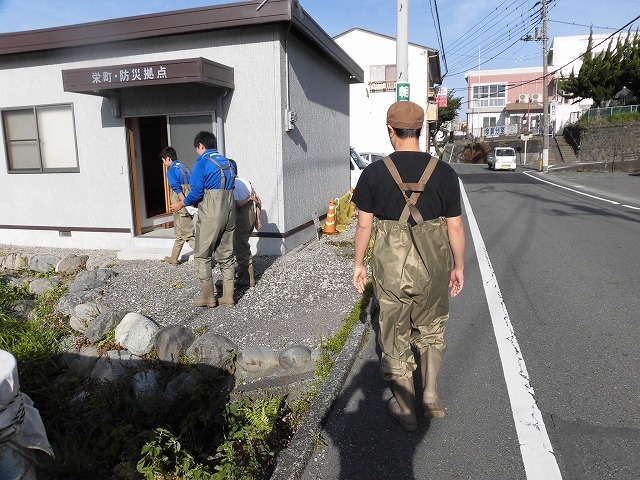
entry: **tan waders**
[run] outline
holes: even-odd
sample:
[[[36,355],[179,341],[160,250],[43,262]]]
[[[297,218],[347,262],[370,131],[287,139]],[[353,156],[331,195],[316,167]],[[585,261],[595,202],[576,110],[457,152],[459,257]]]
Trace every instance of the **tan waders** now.
[[[201,289],[206,282],[207,294],[210,289],[213,293],[212,266],[212,254],[215,254],[215,259],[220,268],[223,280],[223,296],[219,301],[226,306],[232,306],[233,298],[233,285],[235,273],[234,269],[233,240],[235,225],[235,206],[233,198],[233,192],[229,190],[215,189],[217,190],[206,190],[203,198],[198,205],[198,218],[196,228],[196,238],[194,254],[194,262],[197,276],[201,283]]]
[[[175,265],[179,265],[180,263],[179,259],[181,250],[182,250],[182,245],[178,245],[174,244],[172,251],[172,253],[170,257],[164,257],[164,261],[171,264]]]
[[[417,428],[417,420],[415,412],[415,389],[412,377],[395,379],[392,383],[392,391],[394,395],[389,401],[388,406],[389,413],[398,420],[402,427],[408,431],[415,431]]]
[[[193,218],[188,212],[184,206],[183,208],[173,214],[175,240],[171,256],[163,258],[165,262],[175,265],[180,265],[180,254],[185,242],[189,244],[194,251],[195,249],[195,230],[193,222]],[[170,199],[171,203],[175,203],[180,200],[174,191],[170,191]],[[185,196],[190,192],[190,184],[183,184],[182,189]]]
[[[225,280],[223,283],[223,292],[222,296],[219,301],[220,305],[230,308],[235,306],[234,295],[234,280],[229,281]]]
[[[215,295],[215,291],[213,283],[210,279],[209,281],[200,282],[201,294],[200,296],[196,297],[193,301],[194,306],[214,308],[218,306],[218,301]]]
[[[420,359],[421,373],[423,384],[423,394],[422,401],[424,409],[424,416],[427,418],[443,418],[445,415],[444,408],[439,398],[437,382],[441,366],[442,358],[442,353],[434,347],[430,347],[425,351],[420,351]]]
[[[371,263],[374,290],[380,306],[379,321],[380,329],[378,339],[382,351],[381,360],[381,369],[384,379],[392,382],[392,387],[396,400],[389,403],[389,411],[401,424],[403,428],[411,427],[415,412],[415,397],[412,375],[417,366],[412,350],[413,345],[420,353],[436,349],[440,354],[446,347],[444,341],[444,326],[449,317],[448,286],[452,259],[445,217],[424,221],[415,204],[437,162],[433,158],[417,184],[408,184],[401,181],[395,166],[387,156],[386,163],[408,202],[399,221],[375,219],[374,225],[376,236]],[[432,370],[428,377],[433,388],[426,388],[422,398],[430,405],[434,400],[439,404],[436,388],[439,365]],[[414,227],[407,221],[410,214],[417,223]],[[406,197],[405,191],[413,191],[411,197]],[[425,355],[427,362],[431,356]]]

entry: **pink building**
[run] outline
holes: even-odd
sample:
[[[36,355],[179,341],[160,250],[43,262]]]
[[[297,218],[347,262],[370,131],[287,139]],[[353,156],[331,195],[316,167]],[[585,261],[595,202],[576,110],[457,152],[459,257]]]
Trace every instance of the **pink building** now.
[[[467,94],[467,131],[477,137],[507,135],[514,135],[526,132],[541,133],[542,124],[543,92],[542,67],[522,68],[479,71],[468,72],[465,76],[468,85]],[[552,77],[547,91],[552,92],[556,89]]]

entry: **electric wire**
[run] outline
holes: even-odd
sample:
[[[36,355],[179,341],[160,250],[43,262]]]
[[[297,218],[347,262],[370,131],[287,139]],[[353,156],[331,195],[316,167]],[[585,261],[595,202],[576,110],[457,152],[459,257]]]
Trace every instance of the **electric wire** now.
[[[592,50],[597,47],[610,40],[618,33],[624,30],[635,22],[640,19],[640,15],[639,15],[633,19],[623,26],[619,28],[614,32],[604,39],[598,43],[592,46]],[[544,77],[544,75],[540,75],[542,76],[526,81],[520,82],[516,82],[512,84],[507,82],[506,85],[510,88],[515,88],[542,80]],[[547,73],[547,77],[552,76],[556,73],[569,65],[575,61],[583,57],[588,52],[584,52],[560,67],[555,69],[552,71]],[[461,102],[461,106],[470,103],[469,99]]]

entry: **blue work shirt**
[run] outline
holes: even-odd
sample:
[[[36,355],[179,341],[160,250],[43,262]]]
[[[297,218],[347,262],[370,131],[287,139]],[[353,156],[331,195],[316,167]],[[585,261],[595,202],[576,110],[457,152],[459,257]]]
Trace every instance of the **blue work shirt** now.
[[[196,205],[201,201],[204,196],[205,190],[213,190],[220,189],[221,181],[221,169],[209,159],[215,160],[222,167],[229,166],[230,170],[224,170],[225,178],[225,190],[232,190],[234,186],[233,180],[236,175],[236,170],[226,157],[222,155],[215,149],[208,149],[198,158],[191,173],[191,192],[184,200],[184,206],[191,206]]]
[[[176,194],[183,193],[181,185],[190,183],[190,175],[189,170],[187,167],[176,160],[173,160],[172,163],[167,170],[167,180],[170,187]]]

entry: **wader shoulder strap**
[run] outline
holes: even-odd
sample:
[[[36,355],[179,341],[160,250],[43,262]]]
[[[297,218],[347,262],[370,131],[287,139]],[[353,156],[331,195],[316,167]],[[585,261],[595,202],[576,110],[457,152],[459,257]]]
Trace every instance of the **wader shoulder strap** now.
[[[225,190],[226,181],[225,170],[229,170],[230,176],[232,176],[232,172],[230,166],[221,166],[216,160],[211,157],[208,157],[208,161],[209,160],[215,164],[220,170],[221,179],[220,184],[220,188],[221,190]],[[233,183],[233,177],[232,179],[232,185]]]
[[[427,183],[437,164],[438,160],[432,156],[422,175],[417,183],[407,183],[403,182],[395,165],[388,155],[383,160],[394,180],[400,189],[405,199],[406,204],[400,217],[399,221],[407,222],[410,215],[415,220],[416,224],[422,223],[424,220],[421,214],[415,206],[420,195],[424,190]],[[407,189],[413,192],[409,198],[406,194]]]

